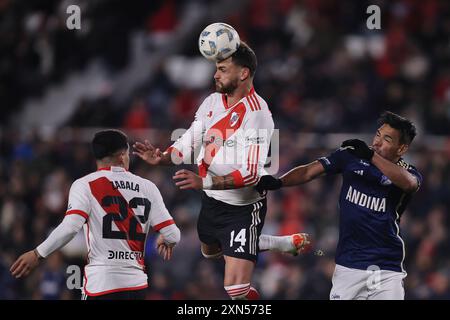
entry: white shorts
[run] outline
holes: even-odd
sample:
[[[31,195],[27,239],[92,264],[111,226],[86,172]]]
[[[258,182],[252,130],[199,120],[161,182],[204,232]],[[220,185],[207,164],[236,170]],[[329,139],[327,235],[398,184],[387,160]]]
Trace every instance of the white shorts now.
[[[112,293],[122,291],[139,290],[147,287],[148,277],[146,273],[142,270],[134,267],[107,265],[92,265],[90,264],[85,267],[85,274],[82,292],[88,296],[94,296]]]
[[[403,279],[407,276],[406,272],[398,272],[387,270],[381,270],[375,266],[366,270],[348,268],[340,265],[336,265],[332,280],[332,288],[330,294],[330,300],[404,300],[404,293]]]

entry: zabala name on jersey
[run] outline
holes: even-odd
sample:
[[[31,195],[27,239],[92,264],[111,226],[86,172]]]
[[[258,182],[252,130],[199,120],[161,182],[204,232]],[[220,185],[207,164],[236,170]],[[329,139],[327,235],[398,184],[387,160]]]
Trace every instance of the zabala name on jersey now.
[[[125,189],[133,191],[139,192],[140,189],[139,184],[135,183],[136,182],[124,181],[111,181],[111,186],[112,184],[113,189]]]
[[[351,186],[350,185],[345,199],[352,203],[366,208],[378,212],[386,212],[386,198],[381,198],[368,195],[359,191]]]

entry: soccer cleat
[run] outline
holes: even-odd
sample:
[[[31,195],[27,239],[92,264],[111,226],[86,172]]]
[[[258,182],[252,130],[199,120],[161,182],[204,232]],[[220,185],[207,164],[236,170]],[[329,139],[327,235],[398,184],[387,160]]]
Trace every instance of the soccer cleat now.
[[[309,234],[303,233],[297,233],[291,235],[291,240],[293,247],[288,253],[293,254],[291,255],[296,256],[300,253],[303,253],[309,251],[311,242]]]

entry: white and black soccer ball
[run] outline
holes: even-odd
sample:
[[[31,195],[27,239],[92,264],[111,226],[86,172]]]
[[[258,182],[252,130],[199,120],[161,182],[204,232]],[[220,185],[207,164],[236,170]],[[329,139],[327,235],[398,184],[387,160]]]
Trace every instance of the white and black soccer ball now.
[[[239,34],[237,32],[233,27],[227,24],[223,23],[214,23],[207,26],[201,33],[199,39],[199,49],[202,55],[209,60],[216,61],[222,60],[227,58],[233,54],[239,48],[240,42]]]

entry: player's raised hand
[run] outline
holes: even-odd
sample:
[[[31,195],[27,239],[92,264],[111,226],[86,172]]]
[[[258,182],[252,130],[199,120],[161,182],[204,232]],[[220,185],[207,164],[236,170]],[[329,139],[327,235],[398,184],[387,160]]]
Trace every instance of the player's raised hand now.
[[[10,269],[11,275],[17,278],[21,278],[23,276],[27,276],[39,263],[39,258],[35,251],[31,250],[21,255],[13,264]]]
[[[276,190],[281,188],[282,187],[282,183],[281,179],[278,179],[270,175],[266,175],[261,177],[258,183],[255,187],[255,189],[261,194],[265,194],[263,193],[267,190]]]
[[[176,187],[177,186],[182,190],[192,189],[196,189],[198,190],[203,188],[203,182],[202,178],[193,172],[185,169],[184,169],[177,171],[173,177],[174,180],[181,180],[177,182],[176,183]]]
[[[372,158],[374,154],[374,150],[369,147],[364,141],[357,139],[348,139],[350,140],[346,140],[341,144],[341,148],[345,149],[350,153],[354,155],[359,158],[365,159],[370,161]]]
[[[158,254],[163,257],[164,260],[170,260],[172,256],[174,244],[170,244],[166,243],[164,237],[161,235],[159,235],[157,239],[157,246]]]
[[[133,146],[134,149],[133,154],[138,156],[149,164],[152,165],[157,165],[161,162],[163,155],[163,154],[159,148],[155,148],[148,140],[145,140],[144,143],[138,142],[134,143]]]

